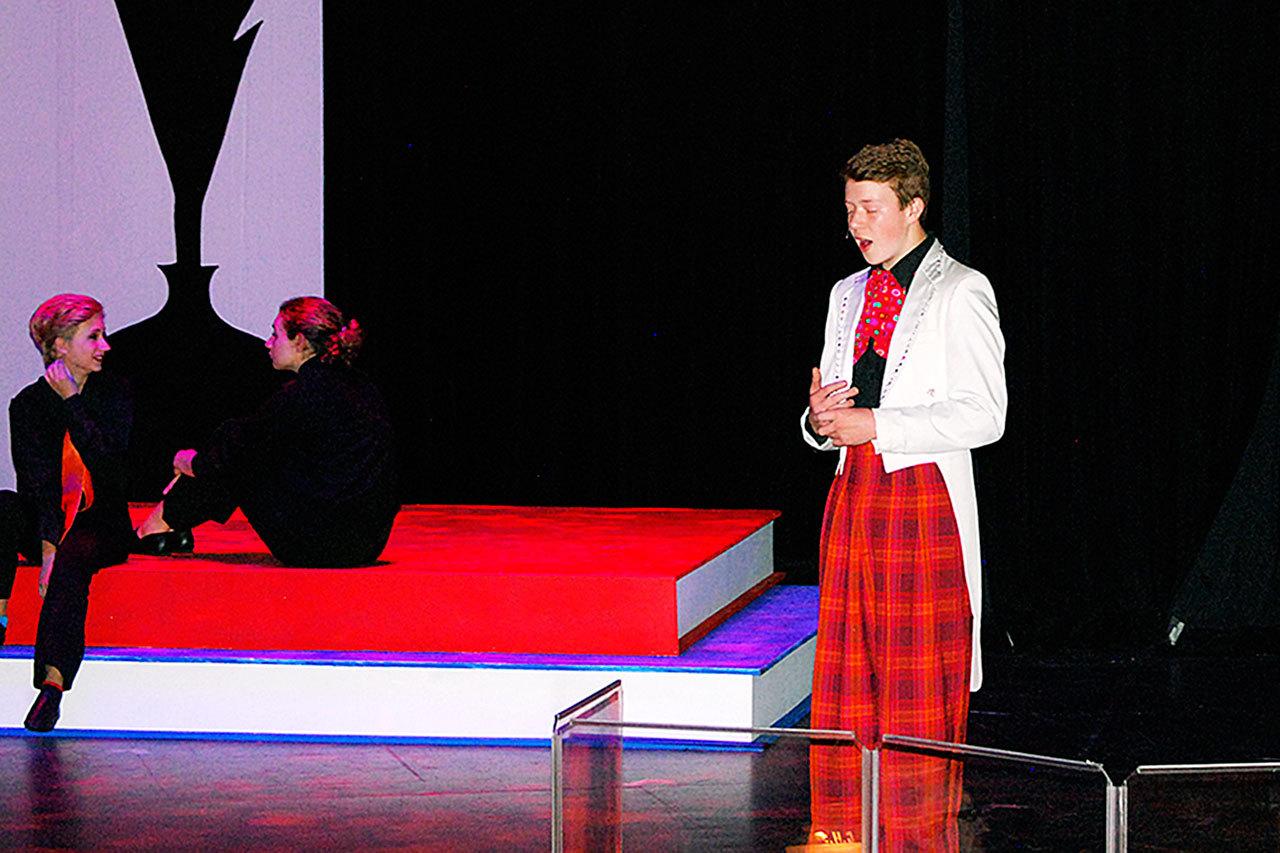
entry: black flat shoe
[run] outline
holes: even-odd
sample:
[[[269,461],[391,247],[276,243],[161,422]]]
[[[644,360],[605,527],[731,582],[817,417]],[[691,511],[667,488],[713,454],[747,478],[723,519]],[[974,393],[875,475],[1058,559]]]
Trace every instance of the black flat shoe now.
[[[194,546],[194,537],[191,530],[171,530],[138,538],[132,549],[132,553],[156,556],[165,556],[175,554],[188,554],[193,552]]]
[[[40,692],[27,715],[24,721],[24,728],[34,732],[49,732],[54,728],[60,717],[60,703],[63,691],[50,683],[41,687]]]

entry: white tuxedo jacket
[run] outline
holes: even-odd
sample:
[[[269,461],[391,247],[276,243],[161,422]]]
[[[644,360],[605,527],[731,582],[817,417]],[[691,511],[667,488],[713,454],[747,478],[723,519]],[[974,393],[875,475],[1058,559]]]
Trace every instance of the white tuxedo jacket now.
[[[982,594],[978,520],[970,450],[995,441],[1003,434],[1007,402],[1003,362],[1004,348],[993,291],[986,276],[950,258],[936,240],[925,256],[910,285],[887,356],[880,406],[874,410],[877,437],[872,443],[887,472],[930,462],[936,462],[945,481],[956,517],[973,620],[971,690],[979,689],[982,679],[980,624]],[[823,384],[852,379],[854,328],[860,317],[869,268],[837,282],[831,292],[821,364]],[[820,443],[804,428],[809,412],[807,407],[800,423],[805,441],[822,450],[836,449],[829,438]],[[843,467],[846,452],[840,447],[838,474]]]

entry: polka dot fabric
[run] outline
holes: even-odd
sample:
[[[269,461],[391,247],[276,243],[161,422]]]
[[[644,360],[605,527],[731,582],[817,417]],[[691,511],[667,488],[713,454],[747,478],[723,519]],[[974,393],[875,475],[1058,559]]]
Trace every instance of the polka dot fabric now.
[[[899,320],[905,292],[891,272],[877,267],[868,275],[862,313],[856,328],[854,347],[854,360],[859,359],[869,344],[881,358],[887,358],[890,342]]]

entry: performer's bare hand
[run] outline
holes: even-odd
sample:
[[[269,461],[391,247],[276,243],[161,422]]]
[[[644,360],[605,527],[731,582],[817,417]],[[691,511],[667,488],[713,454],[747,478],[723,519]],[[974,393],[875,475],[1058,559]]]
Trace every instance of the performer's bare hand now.
[[[58,359],[47,366],[44,376],[49,385],[59,394],[62,399],[66,399],[79,393],[80,389],[74,378],[62,360]]]
[[[816,415],[811,415],[811,420],[815,420],[814,429],[818,434],[831,438],[835,446],[853,446],[862,444],[876,437],[875,419],[871,409],[863,408],[837,408],[821,412]]]
[[[42,599],[46,596],[51,576],[55,555],[56,557],[56,546],[47,541],[42,541],[42,554],[41,569],[38,582],[38,594]]]
[[[173,470],[176,475],[184,475],[190,477],[195,477],[192,465],[197,453],[195,449],[186,449],[177,452],[173,460]]]
[[[816,414],[834,409],[852,407],[858,391],[857,387],[845,388],[849,384],[842,379],[823,387],[820,368],[814,367],[811,374],[811,383],[809,391],[810,425],[818,432],[818,423],[815,419]]]

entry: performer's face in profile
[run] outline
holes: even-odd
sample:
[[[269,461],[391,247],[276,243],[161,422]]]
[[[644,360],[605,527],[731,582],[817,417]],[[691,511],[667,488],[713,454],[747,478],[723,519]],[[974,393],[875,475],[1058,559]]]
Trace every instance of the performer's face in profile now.
[[[916,197],[905,207],[900,206],[897,195],[890,183],[846,180],[845,199],[848,228],[868,264],[880,264],[889,269],[913,248],[919,236],[914,228],[923,212],[924,202]]]
[[[302,335],[298,334],[290,338],[284,328],[281,315],[277,315],[273,323],[272,333],[265,341],[274,369],[279,370],[297,371],[310,352],[310,345]]]
[[[97,314],[77,325],[70,336],[58,339],[55,344],[55,352],[74,376],[86,376],[90,373],[101,371],[104,354],[111,348],[107,341],[103,314]]]

